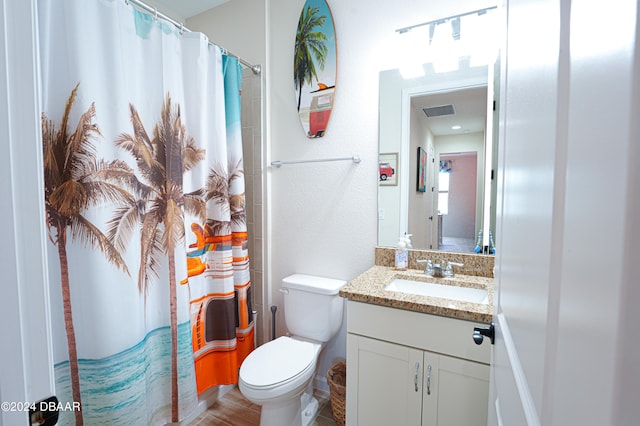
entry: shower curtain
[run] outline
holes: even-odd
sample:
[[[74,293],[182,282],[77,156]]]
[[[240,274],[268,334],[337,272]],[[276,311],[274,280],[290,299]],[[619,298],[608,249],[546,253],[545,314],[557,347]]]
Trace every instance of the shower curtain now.
[[[187,33],[139,11],[122,0],[38,0],[40,45],[42,126],[45,176],[45,201],[50,244],[48,254],[56,395],[71,409],[61,412],[60,424],[148,425],[179,421],[195,407],[198,395],[212,386],[237,382],[237,368],[253,347],[253,329],[244,201],[244,181],[239,117],[240,69],[236,59],[224,56],[199,33]]]

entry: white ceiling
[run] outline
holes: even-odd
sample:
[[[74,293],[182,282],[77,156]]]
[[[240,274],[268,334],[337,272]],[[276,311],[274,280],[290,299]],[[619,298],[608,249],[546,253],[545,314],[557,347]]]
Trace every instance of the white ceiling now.
[[[186,19],[218,6],[231,0],[156,0],[157,3],[178,14],[183,18]]]
[[[434,136],[479,132],[483,132],[486,125],[487,103],[487,87],[466,89],[452,92],[414,96],[411,100],[411,107],[418,110],[420,119],[424,120]],[[427,117],[422,110],[423,108],[447,105],[454,105],[455,114],[451,115],[431,118]],[[461,130],[454,130],[450,127],[454,125],[461,125]]]

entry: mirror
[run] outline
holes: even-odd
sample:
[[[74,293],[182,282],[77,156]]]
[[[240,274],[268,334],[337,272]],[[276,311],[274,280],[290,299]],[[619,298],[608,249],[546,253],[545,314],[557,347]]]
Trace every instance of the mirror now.
[[[496,156],[497,136],[493,131],[494,79],[494,66],[470,67],[468,61],[460,60],[460,68],[456,71],[436,73],[430,63],[423,66],[426,72],[423,77],[404,79],[398,69],[382,71],[379,77],[379,137],[380,171],[378,195],[378,245],[385,247],[394,247],[400,235],[407,233],[412,234],[413,248],[472,253],[490,253],[494,243],[488,238],[491,230],[495,230],[495,211],[490,200],[495,197],[495,181],[492,170]],[[397,158],[396,167],[390,167],[393,158]],[[421,163],[418,156],[426,157],[426,162]],[[488,106],[493,114],[487,114]]]

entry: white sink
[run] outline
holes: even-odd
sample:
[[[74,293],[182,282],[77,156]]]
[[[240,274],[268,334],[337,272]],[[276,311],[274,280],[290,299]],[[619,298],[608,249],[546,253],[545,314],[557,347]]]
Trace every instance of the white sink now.
[[[464,287],[453,285],[446,285],[396,278],[384,287],[385,290],[418,295],[442,298],[453,300],[483,304],[488,304],[488,294],[486,290],[474,288]]]

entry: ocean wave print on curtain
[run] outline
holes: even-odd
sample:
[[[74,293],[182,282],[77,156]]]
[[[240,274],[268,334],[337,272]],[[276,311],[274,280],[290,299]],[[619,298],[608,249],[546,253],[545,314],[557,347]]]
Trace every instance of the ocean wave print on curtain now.
[[[187,274],[193,223],[209,224],[209,206],[217,207],[218,200],[205,198],[211,172],[222,161],[218,150],[228,150],[222,60],[219,49],[209,46],[203,34],[180,32],[135,10],[123,0],[39,0],[38,5],[41,60],[45,194],[50,244],[48,254],[56,394],[62,402],[81,402],[82,412],[62,412],[59,424],[118,425],[152,425],[180,421],[196,407],[198,394],[190,309],[195,292],[190,280],[181,285]]]

